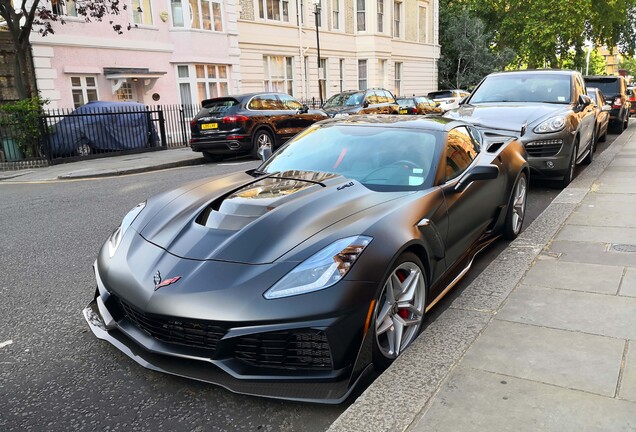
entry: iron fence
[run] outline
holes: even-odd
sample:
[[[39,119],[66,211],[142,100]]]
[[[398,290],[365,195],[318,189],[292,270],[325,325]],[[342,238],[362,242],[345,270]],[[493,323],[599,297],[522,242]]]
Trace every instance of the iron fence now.
[[[200,105],[171,105],[116,107],[97,107],[83,110],[61,109],[52,109],[31,113],[25,119],[6,116],[0,113],[0,151],[4,161],[12,162],[27,159],[45,158],[52,164],[84,159],[189,146],[190,136],[190,122],[199,110]]]

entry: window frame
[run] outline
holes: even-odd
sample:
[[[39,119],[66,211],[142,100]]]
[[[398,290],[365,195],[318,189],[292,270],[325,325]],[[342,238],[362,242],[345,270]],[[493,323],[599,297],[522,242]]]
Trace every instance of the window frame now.
[[[394,0],[393,15],[393,24],[392,28],[393,38],[399,39],[403,39],[402,23],[403,19],[402,14],[403,16],[403,5],[402,1]]]
[[[261,20],[281,22],[290,22],[289,17],[289,0],[256,0],[257,6],[257,12],[256,16]],[[278,13],[278,18],[268,16],[269,12],[268,5],[270,2],[277,5]]]
[[[71,0],[51,0],[51,10],[55,15],[68,17],[75,18],[79,18],[76,7],[75,1]],[[74,13],[69,14],[69,5],[72,5]]]
[[[294,97],[294,87],[295,83],[294,74],[295,60],[293,56],[279,55],[262,55],[264,70],[263,88],[265,92],[273,92],[286,93]],[[271,74],[271,58],[280,58],[284,59],[284,77],[282,81],[279,79],[273,80]],[[280,82],[284,83],[284,90],[282,91],[273,87],[273,82]],[[267,58],[267,68],[264,63]],[[288,72],[291,72],[291,79],[289,76]]]
[[[204,100],[216,97],[230,96],[231,70],[231,65],[227,64],[205,63],[182,63],[175,65],[177,90],[180,102],[180,104],[186,105],[193,104],[199,104]],[[189,88],[190,102],[182,101],[181,84],[187,84]],[[205,93],[205,97],[201,99],[199,92],[199,84],[204,84]],[[197,77],[197,66],[203,66],[204,73],[204,77]],[[180,67],[187,71],[187,76],[179,76],[179,70]],[[214,77],[210,77],[209,68],[214,67],[215,72]],[[225,67],[225,78],[221,78],[220,69]],[[212,85],[216,89],[217,95],[213,94]],[[225,92],[221,91],[225,87]]]
[[[358,59],[358,90],[360,91],[364,91],[368,90],[368,59]],[[364,78],[361,78],[361,65],[364,64],[364,70],[365,74]],[[363,80],[364,82],[364,88],[360,85]]]
[[[196,15],[192,10],[190,0],[171,0],[169,8],[170,10],[170,24],[172,29],[182,29],[208,32],[221,33],[225,32],[224,6],[222,0],[193,0],[197,5]],[[206,5],[210,14],[210,29],[204,27],[205,23],[203,11]],[[181,19],[179,23],[175,22],[175,10],[180,9]],[[215,11],[215,5],[218,5],[218,9],[220,29],[216,28],[217,21]],[[180,4],[180,8],[176,7]],[[197,22],[195,26],[195,18]]]
[[[86,103],[99,100],[99,90],[97,80],[97,76],[89,74],[75,74],[69,76],[70,85],[74,108],[78,108],[78,107],[86,104]],[[82,103],[76,105],[74,96],[76,91],[81,91]],[[94,90],[95,94],[95,99],[89,99],[88,92]],[[79,86],[73,85],[73,78],[79,78],[80,82]],[[88,85],[87,78],[92,78],[95,84],[91,86]]]
[[[366,6],[366,0],[356,0],[356,5],[355,9],[356,13],[355,17],[355,23],[356,33],[366,32],[367,30],[366,15],[367,11]],[[360,2],[365,9],[360,10]],[[362,20],[359,19],[362,15]],[[360,27],[362,23],[362,29]]]
[[[332,20],[331,29],[337,31],[343,31],[342,12],[343,7],[342,0],[332,0],[331,4]]]
[[[401,83],[402,85],[403,63],[404,62],[394,62],[394,92],[396,96],[400,96],[402,92]]]
[[[385,7],[385,0],[377,0],[376,5],[377,21],[376,26],[377,24],[377,32],[380,33],[384,33]]]
[[[136,26],[154,26],[154,20],[152,4],[152,0],[130,0],[129,5],[131,9],[132,16],[130,21]],[[144,22],[145,10],[145,6],[144,2],[148,4],[150,22]],[[138,12],[135,8],[135,2],[139,3],[139,6],[142,10],[142,12]],[[137,14],[141,19],[139,23],[134,19]]]

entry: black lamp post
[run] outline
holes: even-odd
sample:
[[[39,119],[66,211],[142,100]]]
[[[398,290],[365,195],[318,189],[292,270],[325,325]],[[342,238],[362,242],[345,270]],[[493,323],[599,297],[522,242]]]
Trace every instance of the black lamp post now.
[[[319,16],[321,9],[320,0],[311,0],[314,5],[315,25],[316,30],[317,50],[317,56],[318,84],[320,105],[321,107],[323,103],[322,82],[320,73],[321,63],[320,49],[319,26]]]

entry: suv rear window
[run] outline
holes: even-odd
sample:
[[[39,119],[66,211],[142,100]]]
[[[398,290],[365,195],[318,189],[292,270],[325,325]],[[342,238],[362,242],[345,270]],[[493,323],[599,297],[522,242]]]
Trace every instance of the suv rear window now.
[[[600,77],[598,78],[585,78],[586,85],[600,89],[604,95],[615,95],[620,93],[620,77]]]
[[[429,92],[427,96],[432,99],[451,98],[453,97],[453,92],[451,91],[439,91],[435,92]]]
[[[238,100],[231,98],[216,98],[218,99],[203,100],[202,105],[203,109],[207,110],[209,114],[215,114],[224,113],[232,107],[239,104]]]

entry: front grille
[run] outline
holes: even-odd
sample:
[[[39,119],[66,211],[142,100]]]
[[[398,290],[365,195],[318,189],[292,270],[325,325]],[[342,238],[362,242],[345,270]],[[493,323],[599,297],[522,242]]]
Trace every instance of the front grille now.
[[[307,329],[295,330],[265,333],[241,337],[236,342],[234,353],[235,358],[254,366],[292,369],[319,370],[332,369],[332,363],[330,349],[325,333],[319,330]]]
[[[559,153],[561,149],[563,144],[563,140],[559,139],[553,139],[549,140],[539,140],[530,142],[526,144],[526,150],[529,155],[535,157],[549,157],[554,156]]]
[[[152,315],[144,313],[136,309],[119,299],[122,308],[129,321],[137,327],[156,339],[168,343],[209,350],[216,351],[217,344],[226,332],[223,328],[202,320],[190,320],[166,316]]]

